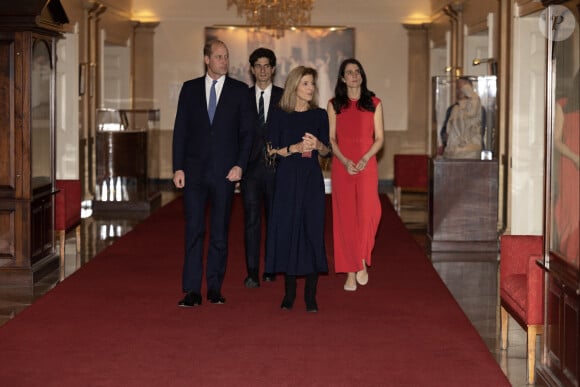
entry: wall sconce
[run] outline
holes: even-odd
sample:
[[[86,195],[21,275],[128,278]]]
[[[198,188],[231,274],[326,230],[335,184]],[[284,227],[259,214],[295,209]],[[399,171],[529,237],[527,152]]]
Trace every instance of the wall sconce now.
[[[446,66],[444,69],[445,73],[449,75],[460,76],[462,75],[462,68],[460,67],[450,66]]]
[[[473,59],[472,64],[473,66],[477,66],[483,63],[487,63],[488,65],[488,75],[492,75],[497,76],[497,60],[494,58],[477,58]]]

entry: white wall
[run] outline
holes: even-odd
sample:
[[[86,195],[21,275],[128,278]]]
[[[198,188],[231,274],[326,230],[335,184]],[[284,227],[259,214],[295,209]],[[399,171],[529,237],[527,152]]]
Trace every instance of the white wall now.
[[[469,36],[465,36],[464,47],[464,74],[469,75],[478,76],[493,75],[488,72],[488,63],[483,63],[476,66],[473,65],[473,59],[477,58],[482,59],[489,57],[488,51],[489,45],[489,41],[488,30]]]
[[[384,102],[385,130],[407,130],[407,33],[401,24],[417,17],[426,17],[431,13],[429,0],[388,1],[384,0],[370,0],[359,3],[348,1],[315,0],[311,21],[312,26],[324,26],[337,25],[355,28],[355,55],[362,63],[367,73],[369,86]],[[154,83],[155,107],[160,108],[161,114],[161,129],[172,129],[179,90],[183,81],[199,76],[203,74],[203,61],[204,27],[215,25],[240,25],[245,23],[245,19],[238,17],[234,6],[228,10],[226,0],[212,2],[195,0],[133,0],[134,19],[145,21],[149,17],[160,22],[155,33],[155,76]]]
[[[103,92],[102,90],[103,102],[102,107],[116,109],[131,109],[130,91],[131,89],[130,82],[131,78],[130,55],[130,47],[105,44],[103,52]]]
[[[530,235],[541,235],[543,231],[543,213],[544,157],[545,107],[545,95],[546,69],[545,63],[546,51],[546,40],[538,28],[539,14],[514,19],[513,67],[519,71],[513,71],[512,78],[513,101],[512,106],[510,141],[511,152],[510,169],[509,198],[510,224],[507,225],[512,234]]]

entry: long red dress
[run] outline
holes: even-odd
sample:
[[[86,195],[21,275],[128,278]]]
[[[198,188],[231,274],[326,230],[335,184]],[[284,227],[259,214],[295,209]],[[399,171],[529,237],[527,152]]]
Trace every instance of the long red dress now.
[[[374,247],[376,233],[382,212],[378,190],[378,173],[376,156],[373,156],[368,162],[364,170],[356,175],[349,175],[344,166],[336,157],[333,157],[331,171],[334,249],[335,272],[355,272],[363,269],[362,260],[366,262],[367,266],[371,265],[371,254]],[[367,152],[374,142],[374,112],[362,111],[356,107],[356,101],[351,101],[348,107],[342,109],[340,113],[336,115],[336,137],[339,148],[345,157],[356,163]],[[380,99],[373,97],[373,103],[375,107],[380,103]]]
[[[576,268],[579,263],[580,215],[580,176],[578,167],[567,157],[560,156],[558,180],[559,182],[555,210],[556,233],[559,238],[559,250]],[[563,139],[566,145],[576,154],[580,154],[580,112],[575,111],[565,113],[564,118],[563,135]],[[566,103],[565,99],[558,102],[564,107]]]

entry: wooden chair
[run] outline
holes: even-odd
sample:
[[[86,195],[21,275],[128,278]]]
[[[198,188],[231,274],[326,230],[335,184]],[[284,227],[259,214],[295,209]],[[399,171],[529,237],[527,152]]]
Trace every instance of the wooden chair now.
[[[394,178],[393,182],[394,190],[394,208],[400,216],[402,191],[426,193],[428,190],[428,172],[429,156],[421,154],[394,154]]]
[[[530,235],[502,235],[500,245],[500,283],[501,323],[501,349],[507,349],[507,342],[509,313],[527,332],[527,351],[528,383],[533,385],[535,376],[536,335],[543,335],[544,291],[543,271],[536,261],[541,258],[543,250],[543,237]]]
[[[60,191],[56,194],[55,207],[55,229],[59,237],[60,255],[60,281],[64,280],[65,276],[65,247],[66,233],[73,228],[75,229],[76,245],[76,253],[80,255],[81,245],[80,227],[81,221],[81,185],[80,180],[56,180],[56,188]]]

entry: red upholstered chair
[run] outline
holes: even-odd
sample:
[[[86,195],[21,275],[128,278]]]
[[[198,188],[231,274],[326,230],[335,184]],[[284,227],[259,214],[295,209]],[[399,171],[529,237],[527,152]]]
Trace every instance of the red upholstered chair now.
[[[510,314],[527,332],[528,384],[534,384],[535,368],[535,353],[536,335],[543,335],[544,291],[543,271],[536,262],[542,257],[543,249],[543,236],[527,235],[502,235],[500,245],[500,283],[501,319],[501,343],[502,349],[507,349],[508,322]]]
[[[394,189],[394,208],[400,215],[402,191],[427,193],[428,189],[428,170],[429,156],[421,154],[394,154],[394,179],[393,183]]]
[[[80,180],[56,180],[56,188],[60,191],[56,194],[55,207],[55,228],[59,237],[60,253],[60,281],[64,279],[65,269],[64,265],[65,251],[65,240],[66,232],[74,228],[76,236],[76,250],[77,256],[80,252],[80,247],[81,241],[80,234],[81,212],[81,185]]]

